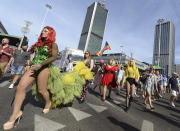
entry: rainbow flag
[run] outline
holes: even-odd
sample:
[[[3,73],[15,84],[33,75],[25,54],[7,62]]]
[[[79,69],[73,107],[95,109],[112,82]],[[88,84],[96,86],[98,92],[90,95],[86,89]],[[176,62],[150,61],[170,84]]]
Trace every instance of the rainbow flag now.
[[[95,54],[95,55],[99,56],[103,54],[105,52],[103,51],[110,50],[111,50],[111,48],[107,41],[106,42],[104,48]]]

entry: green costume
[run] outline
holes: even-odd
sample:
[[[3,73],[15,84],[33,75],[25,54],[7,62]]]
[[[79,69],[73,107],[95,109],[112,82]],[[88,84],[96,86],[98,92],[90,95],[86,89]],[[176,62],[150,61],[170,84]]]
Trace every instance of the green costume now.
[[[72,102],[75,97],[80,97],[82,89],[82,87],[85,83],[85,80],[92,79],[93,79],[93,74],[89,69],[83,62],[78,62],[73,71],[72,72],[64,73],[60,73],[60,69],[52,64],[45,65],[48,66],[50,69],[50,75],[49,73],[47,88],[50,94],[51,99],[52,103],[52,107],[56,107],[58,105],[62,104],[66,104]],[[49,57],[49,47],[47,46],[43,46],[40,48],[38,49],[35,45],[34,50],[35,54],[34,58],[31,63],[32,65],[41,63],[48,59]],[[33,94],[37,100],[41,100],[42,99],[42,95],[39,93],[38,92],[36,83],[35,81],[33,88]]]

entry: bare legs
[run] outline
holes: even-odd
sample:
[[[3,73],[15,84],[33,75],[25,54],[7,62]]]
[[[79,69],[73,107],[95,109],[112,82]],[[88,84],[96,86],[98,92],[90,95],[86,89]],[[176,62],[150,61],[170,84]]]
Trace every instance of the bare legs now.
[[[20,109],[25,98],[26,90],[26,89],[35,79],[35,78],[31,76],[34,73],[30,70],[28,70],[21,79],[16,91],[16,95],[15,97],[13,113],[12,114],[9,121],[13,121],[17,118],[16,117],[20,111]],[[51,106],[50,102],[51,103],[49,98],[49,94],[46,88],[48,78],[49,74],[49,70],[50,69],[46,68],[44,69],[39,73],[38,78],[38,82],[37,80],[38,86],[38,90],[42,95],[46,102],[46,104],[45,108],[49,108]]]
[[[129,107],[129,103],[131,99],[132,100],[134,96],[135,85],[133,84],[134,85],[130,85],[130,84],[127,80],[126,85],[126,107]],[[129,98],[130,92],[131,93],[130,100]]]
[[[46,103],[45,108],[45,109],[49,109],[51,105],[51,102],[49,96],[49,92],[47,90],[47,85],[49,74],[49,68],[46,68],[44,69],[39,73],[37,82],[38,86],[38,91],[41,95],[42,94],[43,97]]]
[[[144,102],[145,106],[147,103],[147,99],[149,102],[150,108],[153,108],[151,100],[151,92],[146,92],[146,94]]]
[[[25,92],[27,87],[33,82],[35,78],[30,76],[33,74],[31,70],[28,70],[24,75],[20,81],[20,82],[17,88],[16,93],[14,104],[14,109],[9,121],[13,121],[17,118],[16,117],[20,111],[20,109],[24,100],[25,96]]]
[[[106,84],[103,89],[103,100],[107,99],[106,98],[106,95],[107,87]]]
[[[14,73],[13,78],[12,84],[14,85],[18,79],[19,77],[19,75],[15,74]]]

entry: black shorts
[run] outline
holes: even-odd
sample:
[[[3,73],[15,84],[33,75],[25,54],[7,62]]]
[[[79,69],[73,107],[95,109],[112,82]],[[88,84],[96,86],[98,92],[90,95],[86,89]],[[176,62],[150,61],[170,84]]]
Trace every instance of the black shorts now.
[[[127,78],[126,80],[128,81],[130,85],[134,85],[132,84],[136,85],[135,79],[133,78]]]

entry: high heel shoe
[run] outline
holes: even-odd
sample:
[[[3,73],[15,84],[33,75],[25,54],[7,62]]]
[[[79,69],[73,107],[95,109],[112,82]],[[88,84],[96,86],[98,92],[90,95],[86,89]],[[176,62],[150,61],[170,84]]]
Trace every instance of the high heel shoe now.
[[[49,113],[50,109],[51,106],[48,108],[43,109],[43,111],[42,111],[45,114]],[[51,104],[50,104],[51,105]]]
[[[23,114],[21,110],[20,112],[14,121],[10,122],[11,121],[6,122],[3,126],[3,129],[6,130],[12,129],[13,127],[17,127],[17,125],[18,125],[21,118],[22,118],[22,114]]]

